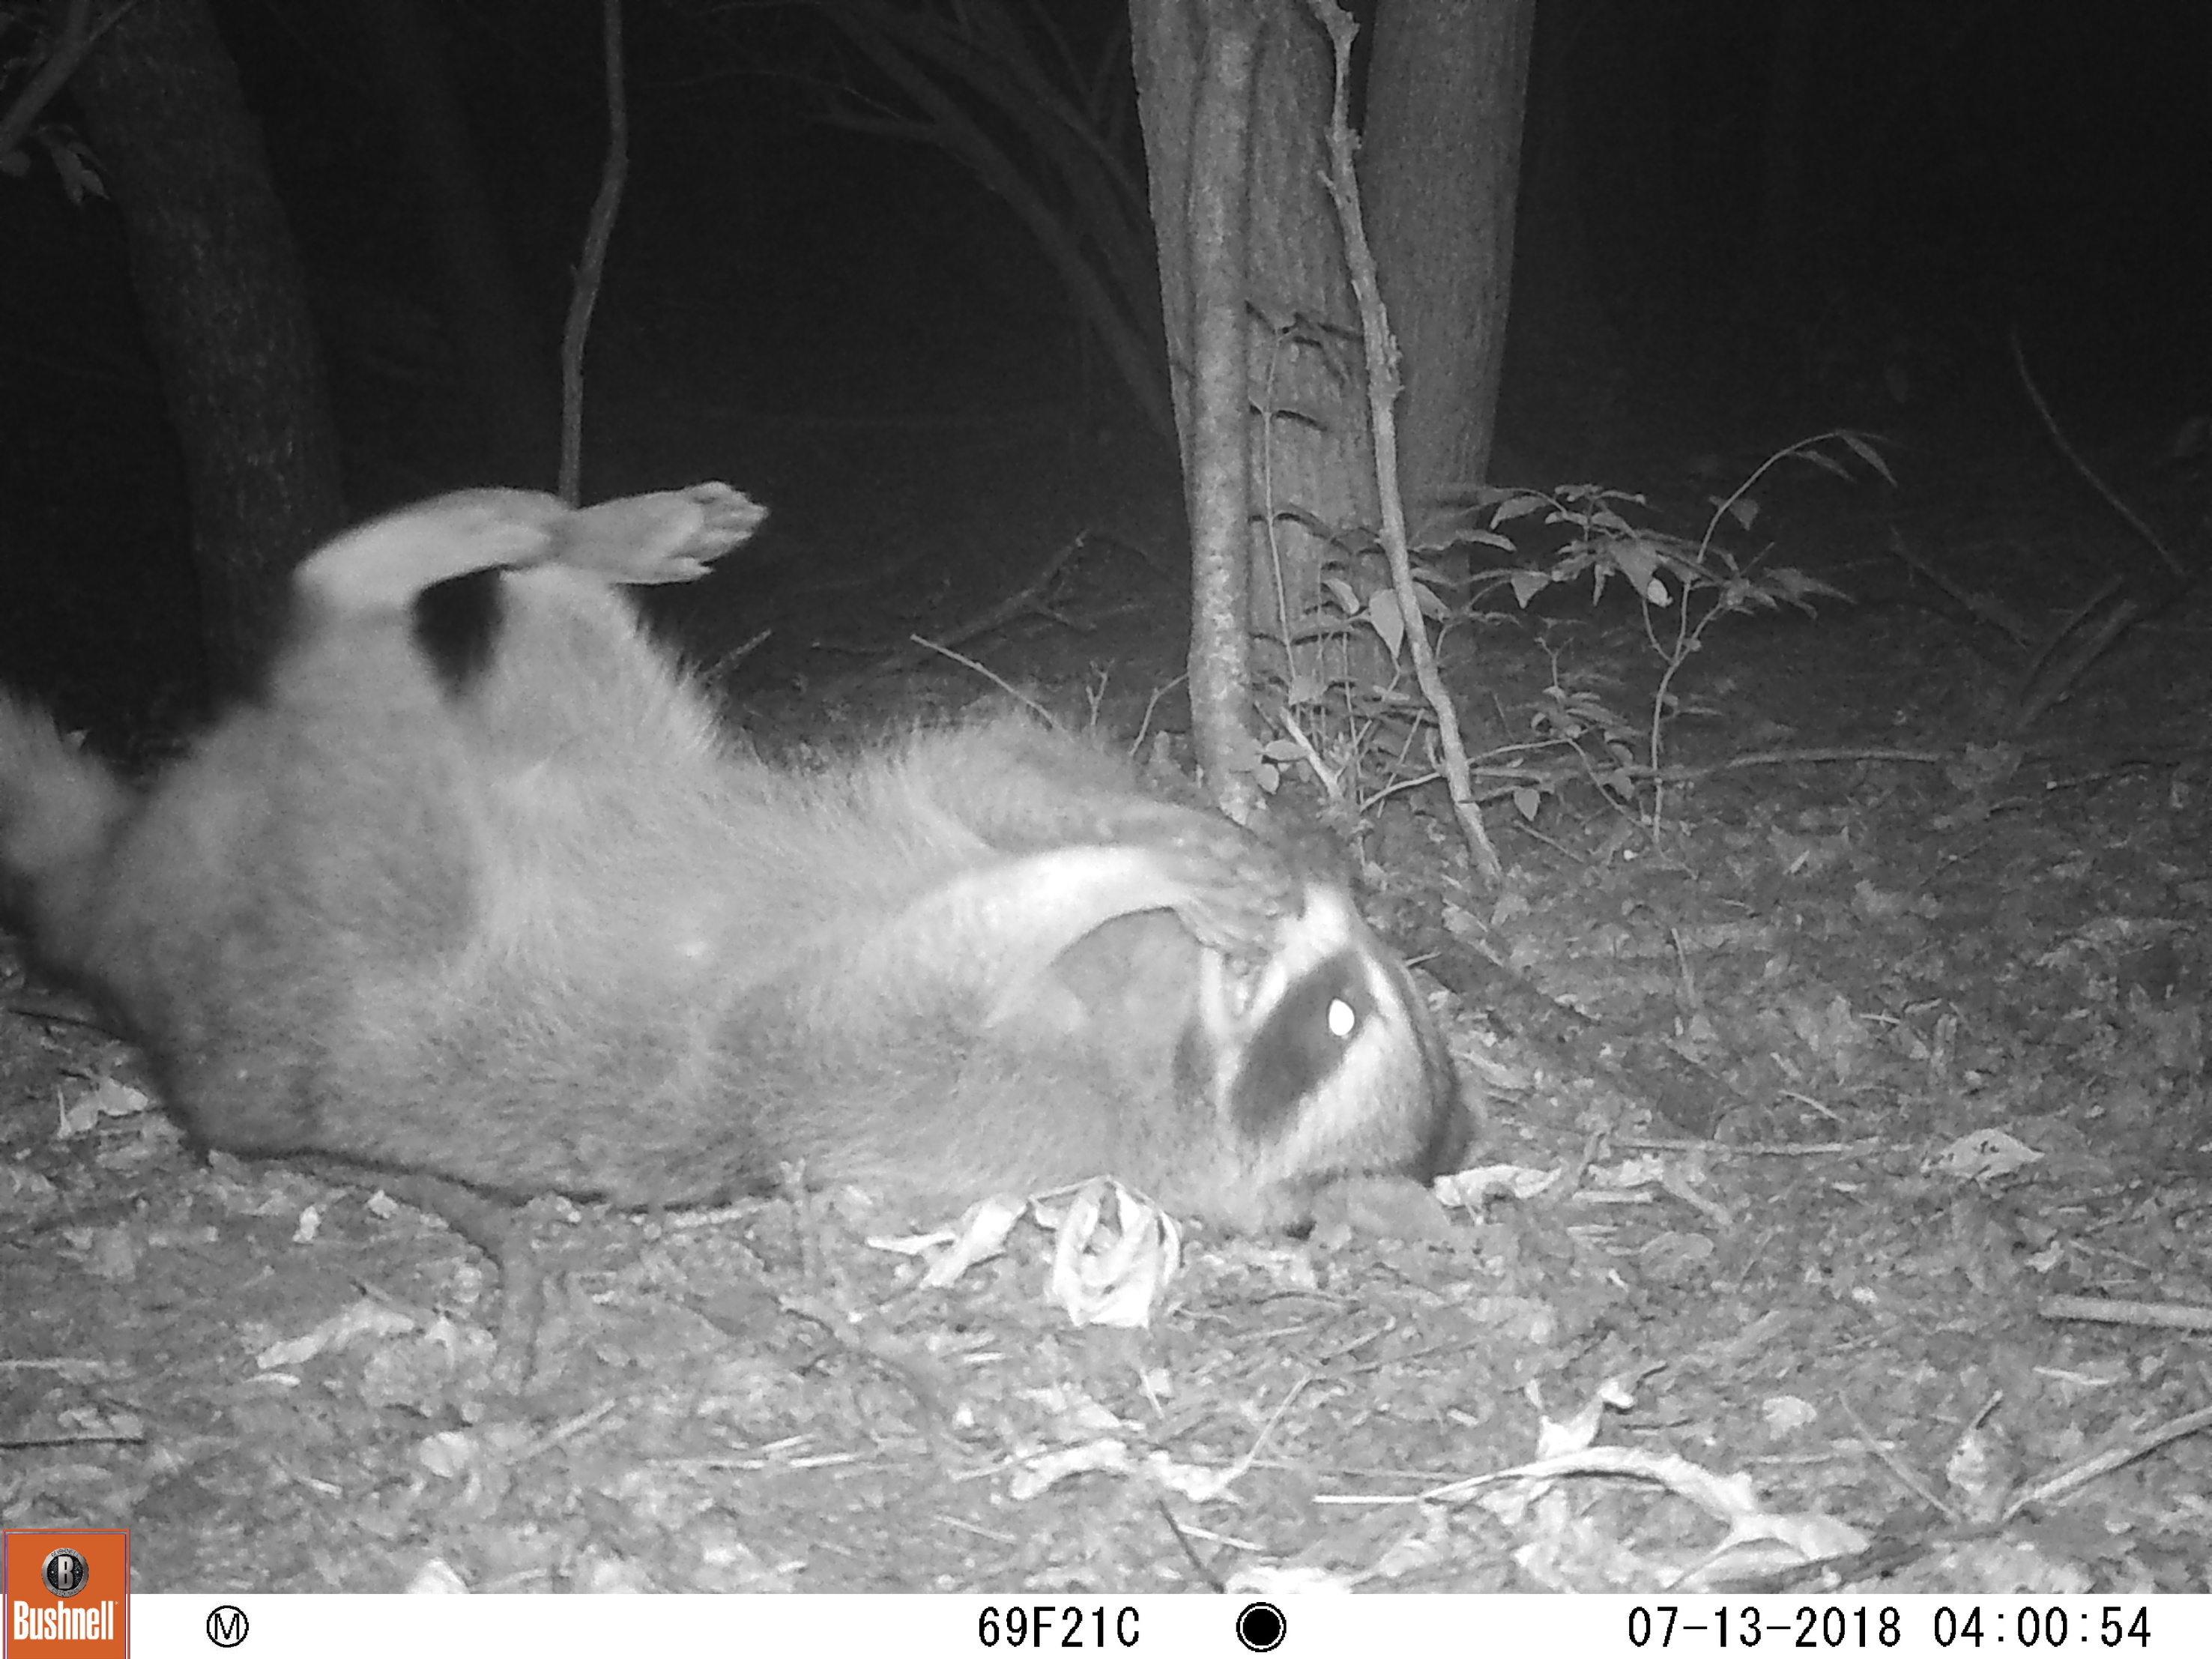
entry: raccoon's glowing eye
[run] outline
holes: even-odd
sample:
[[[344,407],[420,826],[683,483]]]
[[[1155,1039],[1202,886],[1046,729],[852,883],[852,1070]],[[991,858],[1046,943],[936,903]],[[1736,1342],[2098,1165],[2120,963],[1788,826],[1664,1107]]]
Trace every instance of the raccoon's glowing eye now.
[[[1358,1025],[1358,1015],[1350,1004],[1342,998],[1332,998],[1326,1014],[1327,1025],[1332,1036],[1340,1041],[1348,1040]]]

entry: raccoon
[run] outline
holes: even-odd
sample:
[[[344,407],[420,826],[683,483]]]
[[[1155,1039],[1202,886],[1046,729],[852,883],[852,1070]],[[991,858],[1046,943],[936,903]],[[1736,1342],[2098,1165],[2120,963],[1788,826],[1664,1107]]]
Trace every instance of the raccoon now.
[[[1347,896],[1217,814],[1157,797],[1103,749],[1010,716],[965,720],[813,767],[773,764],[724,731],[702,690],[643,631],[619,586],[691,579],[756,531],[763,511],[726,485],[708,484],[574,511],[549,495],[490,489],[443,496],[359,527],[308,556],[294,574],[290,628],[257,699],[232,711],[143,797],[65,744],[41,710],[0,697],[0,887],[44,962],[100,995],[154,1063],[167,1100],[202,1144],[249,1155],[318,1154],[520,1198],[550,1191],[637,1206],[712,1201],[775,1181],[781,1168],[946,1205],[1111,1172],[1174,1210],[1243,1230],[1298,1226],[1325,1182],[1361,1174],[1429,1176],[1457,1164],[1476,1126],[1443,1040],[1405,969],[1362,921]],[[425,643],[422,598],[457,580],[489,585],[489,643],[457,660]]]

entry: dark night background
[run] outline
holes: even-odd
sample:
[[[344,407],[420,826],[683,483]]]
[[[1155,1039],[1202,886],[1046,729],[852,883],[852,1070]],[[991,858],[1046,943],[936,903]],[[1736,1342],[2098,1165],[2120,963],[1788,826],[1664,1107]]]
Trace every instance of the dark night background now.
[[[1883,0],[1814,9],[1802,221],[1778,246],[1759,220],[1776,6],[1756,0],[1539,0],[1512,324],[1494,475],[1506,483],[1591,479],[1666,492],[1705,454],[1749,453],[1838,423],[1887,433],[1907,486],[1972,499],[2038,477],[2056,498],[2079,496],[2019,394],[2005,340],[2016,326],[2045,389],[2084,449],[2131,490],[2170,489],[2172,434],[2212,400],[2212,9],[2195,0],[2127,5]],[[1012,215],[945,155],[838,127],[824,116],[876,88],[808,8],[633,0],[628,16],[633,136],[630,184],[587,362],[586,496],[722,476],[771,503],[776,523],[753,561],[684,598],[678,627],[703,652],[776,623],[778,641],[730,685],[813,674],[902,639],[947,597],[971,611],[1075,527],[1104,525],[1175,568],[1182,534],[1173,460],[1085,349],[1072,308]],[[6,676],[96,725],[191,704],[198,684],[181,471],[131,295],[121,225],[108,203],[70,204],[45,166],[0,182],[0,655]],[[216,0],[307,270],[343,442],[350,511],[488,479],[467,434],[410,186],[321,5]],[[465,98],[550,379],[571,267],[597,180],[604,134],[598,7],[569,0],[459,0],[428,7]],[[1115,7],[1066,0],[1065,26],[1093,39],[1115,26]],[[1164,661],[1181,648],[1179,625],[1161,620]]]

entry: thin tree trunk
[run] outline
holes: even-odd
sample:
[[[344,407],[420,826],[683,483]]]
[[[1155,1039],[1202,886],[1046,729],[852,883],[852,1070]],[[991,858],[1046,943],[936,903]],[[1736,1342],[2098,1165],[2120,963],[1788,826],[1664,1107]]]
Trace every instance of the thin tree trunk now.
[[[1206,0],[1206,27],[1194,119],[1188,206],[1194,321],[1190,438],[1185,475],[1193,551],[1193,614],[1188,682],[1194,735],[1214,804],[1241,823],[1249,820],[1259,799],[1250,680],[1249,598],[1251,554],[1245,288],[1251,154],[1249,138],[1259,16],[1250,0]]]
[[[1171,395],[1181,453],[1188,469],[1193,446],[1191,386],[1194,370],[1194,317],[1188,200],[1201,33],[1195,0],[1131,0],[1133,65],[1146,163],[1149,201],[1155,234]]]
[[[1369,76],[1368,115],[1360,173],[1384,300],[1401,350],[1405,389],[1397,411],[1404,439],[1401,455],[1411,538],[1419,546],[1455,493],[1484,481],[1493,442],[1510,294],[1534,0],[1393,0],[1379,8]]]
[[[138,0],[96,45],[73,86],[126,232],[133,284],[183,454],[192,515],[192,553],[201,586],[202,630],[212,678],[223,689],[245,684],[269,639],[278,578],[291,561],[335,529],[342,517],[338,454],[296,253],[270,179],[259,131],[246,109],[233,63],[203,0]]]
[[[1277,647],[1261,654],[1273,673],[1290,673],[1281,644],[1316,600],[1323,559],[1370,541],[1376,513],[1358,327],[1333,210],[1322,183],[1332,72],[1328,40],[1299,0],[1255,0],[1262,21],[1254,77],[1247,281],[1248,388],[1260,415],[1251,422],[1249,468],[1255,517],[1251,624]],[[1193,269],[1189,249],[1190,147],[1204,9],[1198,0],[1132,0],[1133,52],[1147,156],[1174,398],[1187,475],[1192,461]]]

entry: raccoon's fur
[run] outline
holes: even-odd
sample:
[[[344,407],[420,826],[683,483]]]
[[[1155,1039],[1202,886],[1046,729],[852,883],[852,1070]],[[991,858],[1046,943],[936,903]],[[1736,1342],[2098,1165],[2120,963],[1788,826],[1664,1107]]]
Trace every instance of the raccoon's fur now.
[[[1328,1179],[1370,1171],[1428,1176],[1455,1164],[1474,1128],[1443,1044],[1409,979],[1335,885],[1309,878],[1220,816],[1154,799],[1103,750],[1012,719],[966,722],[812,770],[773,766],[725,736],[702,694],[641,632],[614,583],[688,580],[754,531],[761,511],[722,485],[568,510],[552,498],[503,490],[451,495],[365,526],[313,554],[295,574],[292,629],[258,700],[232,713],[142,798],[63,742],[43,712],[0,698],[0,879],[42,958],[103,996],[155,1062],[168,1100],[204,1144],[250,1154],[316,1152],[522,1195],[552,1190],[641,1206],[708,1200],[775,1180],[780,1165],[946,1203],[1112,1172],[1172,1207],[1242,1227],[1296,1224]],[[480,572],[498,602],[488,651],[442,674],[417,631],[417,599],[434,584]]]

